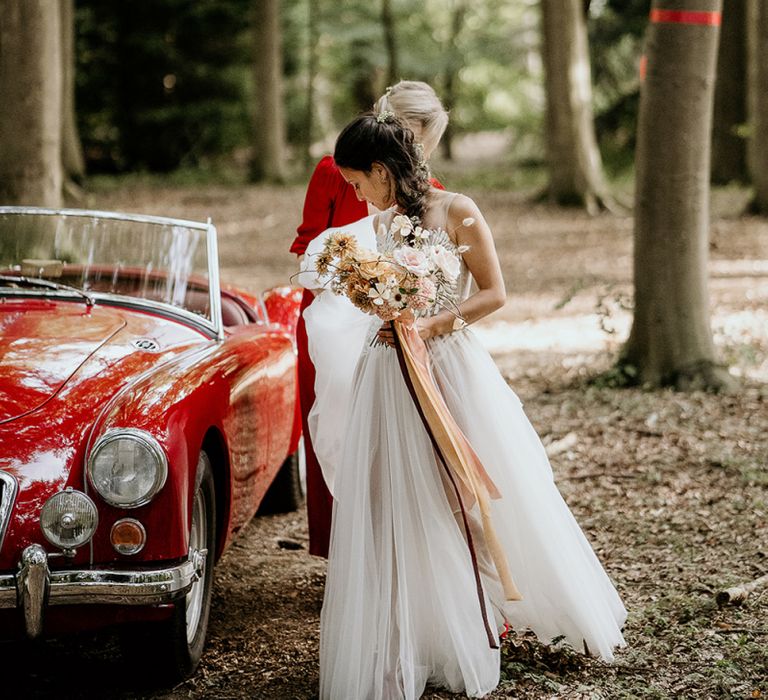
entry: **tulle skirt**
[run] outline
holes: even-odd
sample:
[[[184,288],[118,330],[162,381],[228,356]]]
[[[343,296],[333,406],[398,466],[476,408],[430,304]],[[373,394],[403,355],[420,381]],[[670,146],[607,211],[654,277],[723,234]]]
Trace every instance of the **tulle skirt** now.
[[[335,501],[327,580],[321,620],[320,697],[326,700],[383,700],[419,698],[427,683],[480,698],[497,687],[500,670],[499,651],[490,647],[483,623],[472,566],[459,508],[401,375],[395,350],[381,344],[363,350],[344,411],[346,427],[334,479]],[[435,377],[452,414],[474,448],[502,496],[492,504],[494,525],[523,601],[506,602],[492,564],[483,549],[478,513],[470,511],[479,557],[486,606],[498,630],[506,619],[516,629],[531,628],[543,642],[562,636],[575,648],[611,660],[614,647],[625,645],[621,632],[627,611],[555,485],[547,456],[519,401],[470,329],[427,341]]]

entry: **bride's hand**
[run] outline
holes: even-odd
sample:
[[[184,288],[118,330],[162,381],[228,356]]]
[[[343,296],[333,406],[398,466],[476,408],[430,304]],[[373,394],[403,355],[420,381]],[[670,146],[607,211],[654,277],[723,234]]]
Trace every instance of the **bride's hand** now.
[[[422,318],[416,319],[414,326],[422,340],[426,340],[433,337],[435,334],[433,318],[429,317],[427,318]]]
[[[385,321],[379,329],[377,335],[378,340],[382,342],[391,347],[394,347],[394,332],[391,324],[389,321]]]
[[[381,326],[377,334],[378,339],[391,347],[394,347],[394,333],[391,322],[386,321]],[[411,329],[418,322],[411,311],[407,309],[400,314],[396,321]]]

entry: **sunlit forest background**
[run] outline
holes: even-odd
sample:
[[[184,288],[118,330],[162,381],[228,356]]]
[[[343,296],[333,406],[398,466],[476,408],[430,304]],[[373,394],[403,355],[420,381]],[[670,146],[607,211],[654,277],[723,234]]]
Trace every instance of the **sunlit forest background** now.
[[[282,35],[282,88],[289,177],[299,181],[316,158],[328,151],[339,128],[357,112],[369,109],[386,88],[402,76],[432,84],[451,111],[451,129],[443,144],[443,157],[450,158],[455,137],[490,132],[498,137],[490,143],[501,151],[510,167],[505,169],[509,185],[530,180],[544,165],[544,121],[545,99],[538,1],[479,0],[469,3],[429,0],[417,4],[391,2],[392,29],[378,3],[349,0],[342,2],[283,2],[279,21]],[[258,30],[251,26],[253,0],[178,1],[162,0],[151,3],[105,3],[98,0],[79,0],[76,9],[76,88],[77,122],[89,174],[212,168],[233,178],[246,177],[260,95],[253,79],[254,56],[260,51]],[[632,165],[639,92],[639,65],[649,2],[642,0],[592,2],[589,11],[590,56],[593,67],[595,126],[608,171],[618,177]],[[391,46],[385,41],[388,30],[396,34]]]
[[[213,220],[218,230],[222,280],[253,291],[291,283],[297,260],[287,251],[300,223],[307,181],[345,123],[403,78],[431,84],[450,112],[450,126],[429,165],[442,184],[475,198],[493,231],[507,289],[508,305],[473,328],[523,403],[551,458],[556,481],[628,605],[627,647],[611,666],[521,634],[504,645],[501,684],[491,698],[762,698],[768,693],[768,549],[768,2],[762,0],[54,0],[0,0],[0,205],[66,206]],[[142,693],[142,697],[316,698],[317,650],[324,563],[274,546],[276,538],[307,541],[304,520],[259,518],[218,569],[209,642],[198,674],[177,688]],[[60,677],[88,677],[93,697],[135,697],[129,681],[107,649],[99,658],[63,641],[44,656],[20,653],[42,691],[56,698]],[[749,592],[743,605],[717,604],[717,594],[733,586]],[[60,669],[46,678],[39,668]]]

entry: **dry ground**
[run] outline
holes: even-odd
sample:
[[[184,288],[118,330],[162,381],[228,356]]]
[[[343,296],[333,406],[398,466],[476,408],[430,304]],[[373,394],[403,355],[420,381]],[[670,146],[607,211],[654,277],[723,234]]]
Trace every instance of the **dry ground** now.
[[[509,305],[478,329],[550,450],[558,484],[623,596],[630,613],[625,633],[629,645],[611,666],[519,637],[504,646],[503,682],[492,698],[756,698],[768,695],[768,591],[754,596],[741,608],[717,609],[712,594],[722,587],[753,579],[768,569],[768,222],[732,215],[745,198],[741,191],[716,192],[712,236],[712,315],[719,351],[744,382],[742,391],[730,396],[611,389],[588,380],[607,368],[630,319],[624,307],[631,274],[631,219],[606,215],[595,218],[528,202],[518,194],[465,189],[482,207],[494,231],[508,286]],[[109,634],[6,650],[3,666],[26,680],[31,697],[307,699],[317,695],[318,630],[325,562],[278,546],[279,537],[307,542],[303,513],[256,519],[218,566],[208,647],[197,675],[175,689],[161,688],[140,680],[141,670],[123,668]],[[196,218],[211,216],[218,225],[224,278],[257,290],[285,282],[295,267],[287,248],[300,217],[301,187],[155,187],[139,184],[91,196],[88,206]],[[432,698],[455,697],[437,692]]]

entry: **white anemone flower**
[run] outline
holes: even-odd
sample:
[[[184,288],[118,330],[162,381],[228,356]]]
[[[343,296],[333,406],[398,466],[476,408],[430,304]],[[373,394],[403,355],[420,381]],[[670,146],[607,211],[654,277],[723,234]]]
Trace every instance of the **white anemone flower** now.
[[[398,234],[402,237],[408,236],[414,230],[413,222],[406,216],[401,214],[394,217],[391,226],[392,232]]]
[[[390,301],[392,293],[392,287],[386,282],[373,284],[368,291],[368,296],[372,301],[372,303],[378,306],[381,306]]]

